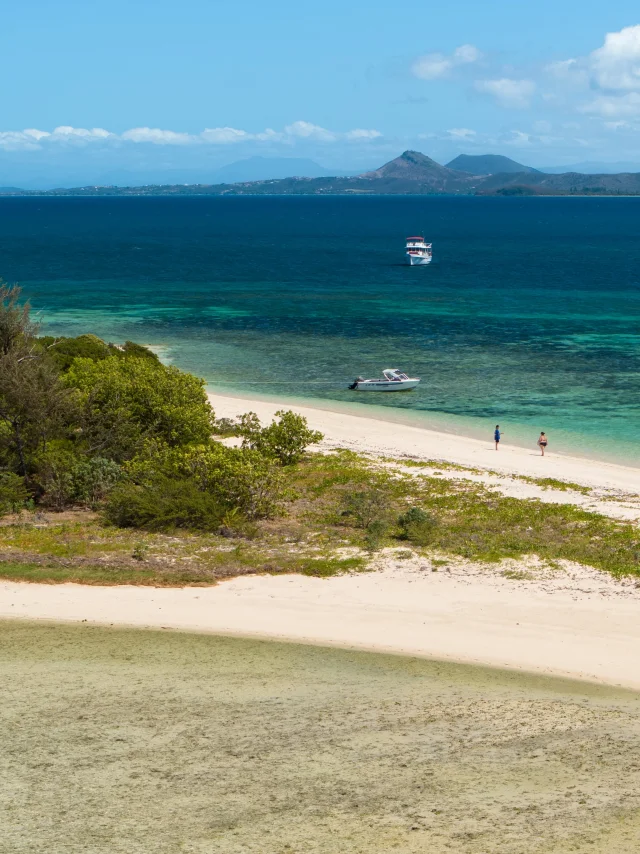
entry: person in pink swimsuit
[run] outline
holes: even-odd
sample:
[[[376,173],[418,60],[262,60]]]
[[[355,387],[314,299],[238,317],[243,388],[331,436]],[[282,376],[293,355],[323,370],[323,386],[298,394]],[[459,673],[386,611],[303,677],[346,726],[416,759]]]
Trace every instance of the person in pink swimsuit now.
[[[542,431],[537,443],[541,450],[541,455],[544,456],[545,454],[545,450],[547,446],[548,442],[546,434]]]

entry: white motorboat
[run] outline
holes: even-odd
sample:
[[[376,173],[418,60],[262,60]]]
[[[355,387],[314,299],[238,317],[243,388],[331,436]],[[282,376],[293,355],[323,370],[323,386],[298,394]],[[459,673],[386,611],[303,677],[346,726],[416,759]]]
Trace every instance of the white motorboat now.
[[[421,236],[416,236],[412,237],[408,237],[406,241],[406,254],[408,262],[411,266],[422,265],[427,265],[431,263],[432,259],[432,243],[425,243],[425,238]]]
[[[384,378],[374,379],[365,379],[359,376],[349,387],[351,390],[387,392],[392,391],[405,391],[413,389],[420,383],[420,378],[411,378],[406,374],[396,369],[385,369],[382,373]]]

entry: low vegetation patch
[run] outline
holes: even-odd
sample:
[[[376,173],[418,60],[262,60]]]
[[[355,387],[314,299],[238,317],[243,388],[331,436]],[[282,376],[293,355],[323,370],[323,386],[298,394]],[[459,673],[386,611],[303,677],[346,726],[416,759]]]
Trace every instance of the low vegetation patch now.
[[[593,490],[590,488],[577,483],[549,477],[540,478],[523,475],[518,475],[514,477],[516,479],[542,487],[544,489],[552,489],[560,491],[572,491],[587,495],[591,494]]]

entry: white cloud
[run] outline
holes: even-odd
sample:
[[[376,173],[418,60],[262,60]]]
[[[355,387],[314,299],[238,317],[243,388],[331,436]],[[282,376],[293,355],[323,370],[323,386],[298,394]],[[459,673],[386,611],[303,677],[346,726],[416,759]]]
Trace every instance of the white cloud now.
[[[40,148],[42,142],[57,143],[82,144],[97,141],[103,141],[109,139],[115,139],[116,135],[101,128],[88,129],[84,128],[76,128],[69,126],[59,126],[50,132],[33,128],[29,128],[22,131],[12,131],[0,132],[0,146],[5,148],[31,150]]]
[[[192,143],[195,138],[189,134],[156,128],[142,127],[138,127],[126,131],[119,137],[123,140],[138,143],[149,143],[163,145],[182,145]]]
[[[255,134],[255,139],[262,141],[279,141],[283,139],[284,135],[282,132],[278,132],[270,128],[267,128],[262,132]]]
[[[299,120],[285,127],[285,133],[291,137],[298,138],[311,139],[330,142],[337,139],[336,134],[324,128],[306,121]]]
[[[293,144],[297,141],[332,143],[342,141],[365,143],[382,137],[381,132],[375,129],[357,128],[343,132],[335,132],[306,121],[298,120],[278,131],[271,128],[255,133],[231,127],[206,128],[201,132],[194,134],[158,128],[138,127],[127,130],[120,134],[113,133],[102,128],[85,129],[68,126],[58,126],[52,132],[31,128],[20,131],[0,131],[0,148],[34,150],[53,143],[79,145],[118,142],[164,146],[207,145],[230,145],[253,141],[257,143],[284,143]]]
[[[51,134],[47,134],[43,132],[33,130],[29,131],[25,131],[25,133],[38,134],[43,134],[53,139],[69,140],[78,138],[82,140],[102,139],[106,139],[113,135],[109,132],[102,128],[95,128],[91,129],[81,128],[77,128],[69,126],[60,126],[55,128]]]
[[[447,76],[453,68],[453,64],[452,59],[438,53],[432,53],[421,57],[415,60],[411,68],[413,75],[420,79],[427,80],[438,79],[436,78]]]
[[[517,147],[523,147],[531,145],[533,140],[530,134],[517,130],[511,131],[511,136],[503,140],[505,144]]]
[[[578,88],[586,86],[589,80],[589,73],[584,61],[575,58],[564,60],[551,62],[542,69],[553,78],[555,83],[572,88]]]
[[[206,128],[198,137],[206,142],[217,144],[226,144],[244,141],[253,137],[245,131],[229,127],[223,127],[219,128]]]
[[[456,139],[467,140],[471,139],[477,135],[475,130],[470,129],[466,128],[453,128],[446,131],[451,137]]]
[[[412,74],[419,79],[429,80],[447,77],[456,67],[477,62],[483,57],[481,53],[474,45],[467,44],[457,47],[451,55],[447,55],[437,52],[424,55],[415,60],[411,67]]]
[[[367,140],[371,140],[379,138],[382,136],[381,132],[374,129],[362,129],[358,128],[347,132],[345,135],[345,139],[352,141]]]
[[[27,137],[38,141],[51,135],[49,132],[43,131],[36,129],[25,129],[22,133]]]
[[[468,44],[464,44],[454,50],[453,57],[454,64],[470,64],[479,61],[482,57],[482,53],[474,45]]]
[[[624,95],[601,95],[595,98],[590,102],[582,105],[578,110],[583,113],[598,116],[608,119],[615,119],[623,117],[631,117],[640,115],[640,93],[630,92]]]
[[[603,46],[592,52],[589,58],[589,65],[593,79],[599,88],[606,90],[640,90],[640,25],[626,27],[619,31],[607,34]]]
[[[0,147],[9,150],[15,150],[19,149],[30,150],[36,150],[40,148],[38,140],[29,135],[25,132],[18,132],[6,131],[0,133]]]
[[[529,106],[530,100],[537,87],[533,81],[525,79],[519,80],[508,78],[490,80],[479,80],[474,84],[477,91],[493,96],[501,106],[522,109]]]
[[[638,101],[634,94],[640,91],[640,25],[634,25],[606,34],[603,45],[585,56],[554,62],[546,66],[544,70],[553,77],[558,87],[554,94],[547,96],[547,100],[561,106],[568,105],[582,113],[609,119],[638,115]],[[590,90],[595,94],[591,101],[577,105],[574,99],[575,91],[580,89],[585,93]]]

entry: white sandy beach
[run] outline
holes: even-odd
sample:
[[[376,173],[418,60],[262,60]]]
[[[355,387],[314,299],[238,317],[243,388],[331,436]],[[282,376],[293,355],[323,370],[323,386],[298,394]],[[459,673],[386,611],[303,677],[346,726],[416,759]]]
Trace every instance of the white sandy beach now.
[[[632,582],[619,582],[604,573],[571,566],[552,573],[539,572],[520,580],[503,576],[501,570],[459,565],[435,568],[423,558],[399,561],[390,553],[380,559],[379,571],[325,579],[290,576],[241,577],[210,588],[171,589],[0,583],[0,617],[79,621],[258,636],[407,653],[590,679],[640,689],[640,589]],[[632,495],[640,485],[640,471],[619,465],[551,454],[543,459],[534,451],[505,445],[497,454],[490,443],[311,407],[293,407],[325,434],[324,447],[340,446],[397,457],[407,455],[428,460],[436,459],[491,470],[507,477],[501,488],[520,495],[587,505],[624,518],[637,518],[639,508]],[[620,494],[618,500],[603,500],[552,490],[548,494],[535,485],[510,480],[507,475],[549,476]],[[211,395],[217,416],[232,417],[251,409],[268,421],[280,406],[275,403]],[[500,477],[474,474],[490,483]]]
[[[321,431],[325,436],[324,447],[345,447],[356,451],[373,453],[396,457],[409,456],[420,459],[448,461],[462,465],[489,469],[501,473],[563,479],[596,488],[614,489],[629,493],[640,492],[640,469],[584,458],[554,454],[552,440],[547,454],[543,459],[535,445],[536,434],[529,449],[502,443],[498,452],[494,449],[492,424],[488,430],[487,441],[372,418],[364,404],[360,415],[334,411],[316,406],[299,406],[268,401],[208,394],[217,416],[232,418],[246,411],[255,411],[262,421],[269,422],[279,409],[292,409],[306,417],[311,427]]]

